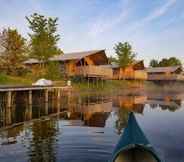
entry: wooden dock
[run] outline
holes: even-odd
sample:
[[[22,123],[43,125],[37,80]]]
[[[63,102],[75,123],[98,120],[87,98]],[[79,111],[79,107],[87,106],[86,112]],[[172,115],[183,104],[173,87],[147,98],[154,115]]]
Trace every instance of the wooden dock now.
[[[29,105],[30,105],[34,104],[32,102],[32,94],[34,90],[34,92],[37,91],[43,91],[44,93],[44,98],[45,102],[48,102],[49,96],[49,91],[56,91],[57,93],[57,98],[59,99],[61,95],[61,91],[67,91],[71,89],[72,88],[68,86],[62,87],[64,86],[3,86],[1,87],[0,88],[0,93],[5,93],[6,95],[6,103],[7,107],[11,107],[12,105],[12,93],[17,92],[15,93],[22,92],[27,92],[28,94],[28,101]]]
[[[0,86],[0,92],[16,91],[26,91],[41,90],[50,90],[54,89],[67,90],[72,88],[68,86]]]

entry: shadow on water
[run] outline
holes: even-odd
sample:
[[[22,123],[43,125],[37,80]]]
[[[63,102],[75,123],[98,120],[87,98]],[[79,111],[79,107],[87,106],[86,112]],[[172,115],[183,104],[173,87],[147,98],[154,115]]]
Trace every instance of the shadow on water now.
[[[184,98],[184,94],[168,94],[154,93],[141,95],[137,94],[118,95],[110,94],[106,95],[98,94],[72,94],[69,92],[63,92],[59,100],[54,92],[50,92],[48,102],[44,102],[44,95],[41,91],[38,93],[33,93],[33,105],[28,104],[28,94],[24,92],[12,94],[14,99],[11,107],[7,107],[6,102],[6,98],[4,94],[0,94],[0,159],[6,162],[13,161],[30,161],[34,162],[39,161],[60,161],[67,162],[72,161],[81,162],[85,161],[92,162],[102,162],[108,161],[121,133],[122,133],[127,124],[129,112],[133,111],[137,114],[137,118],[146,134],[150,136],[151,140],[156,147],[161,157],[169,162],[174,162],[171,160],[184,160],[183,156],[177,157],[183,153],[181,153],[182,147],[174,147],[175,151],[170,143],[166,145],[161,139],[168,136],[168,131],[179,122],[183,121],[180,111],[183,111],[182,99]],[[177,142],[184,142],[184,140],[179,133],[183,133],[175,127],[176,131],[169,136]],[[166,125],[163,116],[171,122]],[[157,124],[163,125],[162,130]],[[181,129],[181,124],[177,127]],[[174,139],[178,137],[178,141]]]

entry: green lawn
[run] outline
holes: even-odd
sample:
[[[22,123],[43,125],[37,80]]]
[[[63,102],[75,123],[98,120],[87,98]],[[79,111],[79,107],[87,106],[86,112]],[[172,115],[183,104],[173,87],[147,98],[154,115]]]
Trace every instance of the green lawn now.
[[[31,85],[32,84],[32,80],[28,78],[24,77],[11,76],[4,74],[0,73],[0,85]]]

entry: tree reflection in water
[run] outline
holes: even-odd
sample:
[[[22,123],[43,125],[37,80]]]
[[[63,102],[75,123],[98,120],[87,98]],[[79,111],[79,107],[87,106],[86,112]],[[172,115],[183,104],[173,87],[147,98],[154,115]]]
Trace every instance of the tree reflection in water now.
[[[128,122],[128,119],[130,111],[129,111],[125,108],[121,107],[123,108],[118,109],[117,114],[117,119],[115,124],[118,134],[121,134],[122,129],[125,128]]]
[[[32,128],[32,138],[30,142],[30,147],[28,151],[30,159],[29,161],[34,162],[43,162],[56,161],[56,152],[57,148],[56,143],[57,139],[56,139],[58,132],[59,134],[59,129],[57,125],[57,121],[53,120],[41,120],[43,121],[38,121],[33,123]]]

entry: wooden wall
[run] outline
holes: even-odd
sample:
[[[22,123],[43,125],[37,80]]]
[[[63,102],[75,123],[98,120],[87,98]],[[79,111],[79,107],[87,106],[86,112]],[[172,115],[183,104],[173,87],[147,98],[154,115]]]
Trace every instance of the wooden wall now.
[[[134,70],[133,67],[128,67],[124,69],[123,68],[119,68],[113,69],[113,79],[119,79],[134,80],[147,80],[147,72],[144,70]]]

